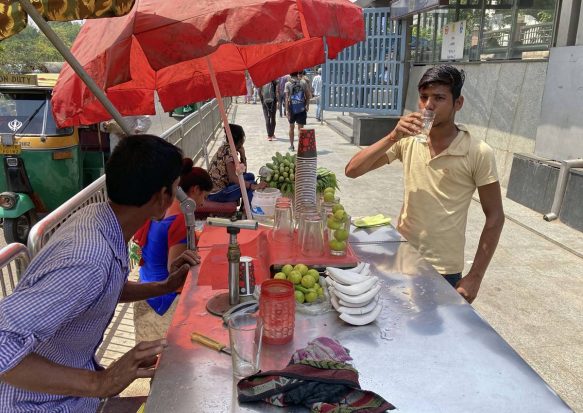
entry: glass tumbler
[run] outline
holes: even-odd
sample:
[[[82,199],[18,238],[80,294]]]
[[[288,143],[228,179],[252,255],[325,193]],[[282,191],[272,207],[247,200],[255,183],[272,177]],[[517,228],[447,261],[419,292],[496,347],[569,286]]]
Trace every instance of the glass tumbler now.
[[[293,222],[292,209],[291,205],[283,204],[276,204],[273,231],[273,239],[278,242],[291,242],[293,238],[293,234],[294,228]]]
[[[317,214],[315,215],[309,215],[304,217],[303,222],[303,227],[300,246],[300,251],[303,256],[310,257],[317,257],[323,255],[325,250],[324,245],[323,225],[321,217]]]
[[[422,117],[421,122],[422,120],[423,125],[420,132],[417,136],[418,141],[423,142],[427,142],[427,138],[429,134],[432,127],[433,122],[435,118],[435,112],[425,109],[422,112]]]
[[[293,284],[288,280],[271,279],[263,282],[261,285],[259,301],[259,314],[263,321],[263,342],[269,344],[284,344],[290,342],[293,338],[295,323],[295,300]]]

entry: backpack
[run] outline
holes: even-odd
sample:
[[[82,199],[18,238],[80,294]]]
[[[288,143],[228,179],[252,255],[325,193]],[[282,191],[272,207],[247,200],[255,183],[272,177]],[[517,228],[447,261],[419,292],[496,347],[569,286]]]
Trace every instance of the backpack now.
[[[273,82],[269,82],[269,83],[262,86],[261,91],[263,98],[263,103],[266,104],[271,104],[275,101],[276,97],[275,88]]]
[[[297,114],[305,111],[305,101],[304,90],[302,86],[301,81],[292,81],[291,89],[290,102],[290,110],[293,115]]]

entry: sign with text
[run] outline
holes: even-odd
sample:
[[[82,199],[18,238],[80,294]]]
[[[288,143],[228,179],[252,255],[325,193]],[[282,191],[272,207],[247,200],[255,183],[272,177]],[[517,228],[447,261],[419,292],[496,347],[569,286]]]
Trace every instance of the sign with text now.
[[[37,85],[37,75],[25,75],[15,74],[1,73],[0,71],[0,83],[15,84],[21,84],[35,86]]]
[[[390,11],[390,19],[403,19],[412,15],[442,6],[445,6],[449,4],[449,0],[395,0],[391,2]]]
[[[455,22],[444,25],[442,35],[443,35],[441,55],[441,60],[456,60],[463,59],[466,22],[464,21],[458,21],[460,22]]]

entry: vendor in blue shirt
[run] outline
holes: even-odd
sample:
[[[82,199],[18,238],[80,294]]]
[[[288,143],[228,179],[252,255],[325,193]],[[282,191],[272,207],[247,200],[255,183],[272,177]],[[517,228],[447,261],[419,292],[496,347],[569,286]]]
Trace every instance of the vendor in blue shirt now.
[[[191,266],[200,262],[195,253],[187,250],[171,265],[168,278],[162,282],[140,283],[128,281],[128,243],[134,233],[150,219],[162,219],[173,201],[181,172],[182,155],[179,149],[158,137],[150,135],[128,136],[116,147],[106,166],[106,184],[109,202],[92,204],[80,210],[60,228],[32,261],[13,293],[0,301],[0,412],[96,412],[102,398],[117,395],[135,379],[154,376],[153,364],[166,345],[166,340],[142,342],[105,369],[97,364],[95,354],[118,303],[142,300],[176,291],[183,284]]]

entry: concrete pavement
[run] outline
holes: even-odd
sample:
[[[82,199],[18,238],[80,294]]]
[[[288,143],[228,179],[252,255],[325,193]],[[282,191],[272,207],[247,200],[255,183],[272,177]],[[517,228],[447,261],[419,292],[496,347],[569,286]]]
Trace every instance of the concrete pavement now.
[[[558,222],[546,223],[540,216],[504,197],[504,206],[507,218],[498,248],[482,285],[480,293],[473,306],[492,326],[544,379],[576,412],[583,412],[583,302],[583,238],[580,233]],[[316,130],[319,164],[335,171],[339,182],[341,202],[352,216],[386,213],[396,220],[401,206],[403,190],[401,164],[386,166],[354,180],[345,177],[343,171],[347,162],[360,149],[342,138],[325,125],[315,122],[312,111],[307,126]],[[257,172],[277,151],[285,153],[289,147],[287,120],[277,116],[276,141],[267,142],[261,104],[233,104],[229,117],[230,121],[243,125],[247,137],[245,145],[250,171]],[[134,345],[131,333],[131,307],[120,305],[118,309],[120,332],[112,336],[107,347],[99,351],[106,365]],[[467,230],[466,271],[469,267],[477,246],[484,220],[479,202],[475,201],[470,206]],[[142,379],[131,386],[122,395],[147,395],[148,385]]]

